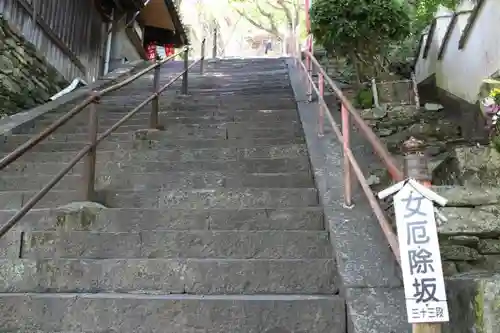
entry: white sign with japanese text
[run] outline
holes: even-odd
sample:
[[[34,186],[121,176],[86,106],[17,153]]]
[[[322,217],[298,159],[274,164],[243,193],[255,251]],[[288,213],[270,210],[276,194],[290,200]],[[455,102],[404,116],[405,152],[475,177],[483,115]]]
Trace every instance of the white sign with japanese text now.
[[[449,321],[449,316],[440,253],[434,208],[434,203],[415,189],[410,183],[406,183],[397,193],[394,197],[394,205],[400,250],[402,271],[408,320],[409,323],[421,323],[444,322]]]

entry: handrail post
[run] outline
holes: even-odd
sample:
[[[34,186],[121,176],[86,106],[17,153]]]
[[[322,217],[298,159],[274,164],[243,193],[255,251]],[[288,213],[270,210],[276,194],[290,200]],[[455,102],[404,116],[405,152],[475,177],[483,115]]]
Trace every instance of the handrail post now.
[[[205,50],[206,38],[205,37],[202,41],[201,46],[201,51],[200,68],[200,73],[202,76],[204,72],[204,68]]]
[[[341,107],[342,130],[343,142],[343,153],[344,175],[344,208],[351,208],[354,206],[352,202],[352,194],[351,167],[350,163],[349,158],[346,153],[350,148],[350,133],[349,114],[348,110],[342,102]]]
[[[94,201],[96,196],[95,189],[96,161],[96,154],[97,148],[96,143],[98,131],[98,117],[96,107],[96,105],[99,101],[99,97],[97,92],[91,92],[95,97],[94,101],[89,105],[88,110],[89,114],[88,137],[88,142],[92,147],[84,157],[83,184],[83,201]]]
[[[158,91],[159,93],[160,75],[161,67],[159,63],[157,63],[157,67],[155,67],[154,72],[153,85],[153,89],[154,93],[158,94],[155,97],[152,101],[152,107],[150,115],[149,124],[149,128],[152,129],[157,129],[159,124],[159,97]]]
[[[308,73],[311,78],[312,80],[313,78],[313,66],[311,56],[308,54],[306,54],[306,64]],[[307,98],[308,102],[312,102],[312,91],[313,91],[312,87],[313,83],[309,80],[308,81]]]
[[[214,60],[217,56],[217,28],[214,28],[213,33],[213,44],[212,53],[212,57]]]
[[[183,55],[184,61],[184,70],[182,78],[182,89],[181,93],[184,95],[187,95],[188,93],[188,76],[189,58],[188,60],[189,53],[189,49],[190,48],[186,47]]]
[[[318,98],[319,113],[318,124],[318,136],[321,136],[320,137],[324,135],[324,107],[323,103],[324,99],[324,80],[323,75],[320,70],[318,74],[319,95]]]
[[[379,98],[378,91],[376,83],[376,79],[374,78],[372,78],[371,83],[372,92],[373,96],[374,106],[378,108],[380,108]]]
[[[418,91],[418,86],[415,74],[416,73],[412,72],[411,75],[412,86],[414,95],[415,104],[418,110],[420,107],[420,99]]]

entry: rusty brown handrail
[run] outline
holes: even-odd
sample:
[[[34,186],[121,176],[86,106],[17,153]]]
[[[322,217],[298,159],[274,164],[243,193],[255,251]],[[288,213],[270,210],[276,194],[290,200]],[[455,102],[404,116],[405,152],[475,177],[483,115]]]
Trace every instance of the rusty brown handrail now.
[[[159,110],[158,101],[159,95],[182,76],[186,80],[183,84],[183,93],[187,93],[187,79],[185,74],[198,63],[203,64],[204,60],[204,53],[199,59],[188,65],[187,59],[190,48],[186,46],[182,50],[171,56],[156,62],[128,78],[120,82],[98,91],[92,91],[89,96],[55,121],[40,133],[23,144],[0,160],[0,171],[15,161],[82,111],[85,107],[90,106],[89,136],[89,143],[76,154],[63,169],[59,172],[36,194],[0,228],[0,238],[4,235],[42,199],[76,164],[86,157],[84,171],[84,200],[92,200],[95,194],[94,186],[95,178],[96,148],[98,144],[106,138],[148,104],[153,101],[149,126],[153,128],[158,128],[158,114]],[[101,97],[129,84],[155,68],[154,83],[154,92],[147,98],[109,128],[98,136],[96,104],[100,102]],[[160,67],[180,54],[184,54],[184,70],[160,88],[159,81]],[[201,42],[204,46],[205,39]],[[199,70],[202,74],[203,67]]]
[[[318,96],[320,107],[319,127],[318,134],[322,136],[323,130],[323,116],[325,113],[335,134],[343,146],[344,158],[344,198],[346,207],[352,207],[351,178],[350,173],[352,169],[362,188],[386,238],[397,261],[400,262],[399,246],[396,234],[394,232],[390,223],[386,217],[367,181],[359,165],[350,148],[349,135],[350,131],[349,118],[349,114],[353,119],[357,126],[371,145],[395,181],[399,181],[403,180],[403,173],[400,169],[391,155],[370,127],[366,124],[352,104],[345,96],[341,90],[327,74],[311,52],[305,51],[306,58],[311,59],[308,63],[314,65],[319,72],[319,88],[315,84],[311,74],[312,70],[298,56],[296,59],[306,74],[309,86],[308,91],[310,92],[314,91]],[[333,91],[341,101],[342,130],[333,117],[323,97],[323,86],[325,80]]]

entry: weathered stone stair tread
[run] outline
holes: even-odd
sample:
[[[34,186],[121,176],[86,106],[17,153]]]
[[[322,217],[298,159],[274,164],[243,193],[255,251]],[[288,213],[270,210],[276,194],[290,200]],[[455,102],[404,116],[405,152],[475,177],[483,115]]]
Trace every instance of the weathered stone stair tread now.
[[[221,188],[243,188],[247,187],[256,188],[314,188],[314,183],[309,172],[301,171],[290,173],[251,173],[243,174],[229,170],[227,171],[187,172],[173,172],[163,173],[159,172],[149,173],[121,173],[114,175],[97,175],[96,180],[96,190],[105,189],[131,190],[164,189],[175,189],[179,188],[196,189]],[[51,181],[54,175],[45,175],[36,174],[28,176],[0,176],[0,188],[4,191],[27,191],[40,189]],[[64,177],[54,188],[60,190],[71,190],[80,184],[83,176],[79,174],[72,174]]]
[[[133,233],[116,233],[73,231],[74,232],[40,231],[27,232],[24,236],[21,251],[22,258],[71,258],[102,259],[117,258],[121,259],[130,258],[186,258],[281,259],[333,258],[327,232],[315,231],[181,231],[170,231],[144,231]]]
[[[115,142],[107,140],[100,143],[98,147],[103,150],[128,149],[140,147],[144,148],[165,149],[171,149],[179,147],[184,147],[188,149],[217,148],[228,148],[232,147],[247,148],[251,148],[257,146],[271,146],[293,144],[303,144],[305,141],[303,137],[286,137],[264,138],[228,139],[224,140],[218,139],[179,139],[167,141],[143,140],[145,146],[141,146],[140,140],[131,140]],[[87,142],[55,142],[45,141],[35,146],[31,151],[43,152],[72,151],[76,151],[80,150],[88,144]],[[0,145],[1,152],[9,153],[18,147],[20,143],[12,143],[8,142]]]
[[[280,126],[273,128],[268,124],[268,128],[244,128],[233,126],[227,126],[224,122],[219,125],[215,124],[209,124],[202,126],[192,126],[180,124],[178,126],[172,125],[164,130],[155,133],[168,139],[183,138],[208,138],[206,139],[226,138],[267,137],[294,136],[302,134],[302,130],[292,124],[285,126],[282,121]],[[65,133],[56,133],[44,140],[49,141],[85,141],[88,137],[88,129],[79,133],[72,133],[68,131]],[[114,133],[106,139],[108,140],[115,141],[126,141],[133,138],[134,132]],[[32,135],[18,134],[5,137],[4,142],[15,143],[23,143],[29,139]],[[148,126],[148,120],[141,121],[136,124],[128,124],[136,127],[135,132],[145,130]],[[114,125],[114,121],[107,124],[100,123],[101,132]],[[173,122],[168,119],[164,119],[160,124],[172,124]],[[83,124],[80,127],[85,128]]]
[[[37,292],[74,292],[87,293],[104,292],[190,294],[334,294],[338,291],[334,279],[334,261],[330,259],[215,259],[46,259],[37,260],[25,259],[5,260],[0,259],[0,293]]]
[[[231,117],[249,117],[250,119],[257,115],[278,114],[290,114],[297,115],[296,106],[288,108],[273,108],[263,107],[250,110],[240,110],[235,106],[227,109],[215,108],[206,108],[195,111],[169,110],[167,102],[160,101],[160,107],[165,109],[159,112],[160,120],[164,118],[185,117],[201,118],[206,117]],[[130,104],[119,105],[113,104],[108,104],[100,104],[99,109],[98,118],[100,122],[105,121],[119,121],[129,110]],[[150,109],[144,109],[128,120],[128,122],[140,122],[144,125],[148,125],[148,121],[150,116]],[[86,125],[85,121],[88,120],[88,115],[84,113],[74,117],[69,121],[82,125]],[[40,121],[49,123],[58,119],[61,115],[53,114],[47,114]],[[243,120],[247,122],[248,118]]]
[[[284,137],[288,136],[292,137],[301,135],[302,131],[300,130],[285,128],[276,128],[258,129],[258,128],[242,130],[233,130],[229,131],[224,128],[182,128],[178,130],[168,130],[148,133],[148,139],[155,140],[165,139],[174,140],[179,138],[208,139],[220,139],[224,140],[246,138],[263,138]],[[88,138],[88,133],[56,133],[46,138],[44,142],[85,142]],[[129,141],[141,136],[141,130],[133,133],[114,133],[105,139],[107,141]],[[2,144],[15,144],[19,145],[29,140],[33,135],[19,134],[15,134],[4,137]]]
[[[300,188],[297,189],[289,188],[267,189],[246,188],[242,189],[211,189],[179,190],[139,191],[111,191],[105,194],[102,199],[108,207],[163,208],[169,207],[174,208],[194,209],[213,208],[269,208],[292,207],[310,207],[319,205],[316,189]]]
[[[70,207],[83,207],[77,203],[69,206],[53,209],[38,209],[32,211],[20,221],[36,231],[53,230],[117,232],[130,232],[160,230],[317,230],[324,231],[323,211],[321,207],[265,209],[254,208],[238,209],[208,209],[196,210],[168,208],[164,209],[129,208],[87,208],[79,213],[74,212]],[[14,211],[0,211],[0,220],[5,221],[13,215]],[[70,214],[65,217],[61,217],[65,212]]]
[[[135,155],[132,160],[113,160],[103,161],[97,160],[96,167],[97,173],[105,175],[114,174],[117,172],[138,173],[173,172],[212,172],[217,171],[231,173],[246,173],[250,174],[257,173],[285,173],[289,172],[304,173],[310,173],[309,161],[306,157],[261,159],[260,158],[231,160],[213,160],[176,162],[147,160],[139,159]],[[19,174],[23,175],[34,173],[37,175],[54,175],[67,165],[67,163],[49,162],[41,163],[31,162],[25,163],[19,162],[15,162],[8,167],[2,173],[6,175],[14,175]],[[83,160],[73,167],[72,173],[83,173]]]
[[[160,118],[160,124],[167,132],[171,129],[181,131],[184,129],[189,130],[196,128],[204,129],[219,128],[226,128],[230,131],[244,131],[247,129],[284,129],[289,130],[301,128],[297,120],[263,121],[264,122],[257,121],[247,122],[237,121],[214,123],[190,123],[186,124],[180,123],[173,123],[164,121]],[[126,123],[117,129],[114,133],[127,133],[147,129],[149,123],[147,119],[137,121],[137,123]],[[58,134],[64,133],[68,134],[75,133],[80,133],[84,134],[88,133],[88,125],[82,125],[80,126],[64,126],[57,131]],[[52,122],[50,121],[42,125],[39,123],[35,124],[33,128],[25,128],[15,132],[20,134],[25,133],[37,133],[39,132]],[[99,132],[101,133],[108,129],[111,126],[104,126],[100,122]],[[123,116],[123,114],[118,115]]]
[[[288,144],[290,145],[266,146],[255,148],[210,148],[192,149],[188,150],[184,149],[166,149],[144,150],[139,149],[121,150],[99,150],[97,153],[98,162],[105,161],[114,161],[133,160],[142,161],[149,160],[177,162],[226,160],[258,159],[289,158],[308,157],[306,144]],[[74,156],[65,152],[30,152],[20,157],[17,161],[25,163],[30,162],[44,163],[48,162],[68,163]]]
[[[215,189],[195,189],[173,190],[155,189],[140,191],[128,190],[117,190],[107,191],[99,195],[99,201],[109,207],[161,208],[172,207],[193,209],[200,208],[243,208],[247,207],[262,208],[293,207],[301,207],[318,206],[318,201],[316,189],[308,188],[260,188],[224,189],[219,188]],[[39,201],[35,208],[48,208],[58,206],[81,200],[81,193],[76,190],[52,190]],[[9,210],[19,209],[38,191],[0,191],[0,209]]]
[[[284,295],[236,295],[232,296],[188,295],[149,295],[115,294],[32,294],[0,294],[0,322],[5,323],[1,329],[24,333],[57,332],[63,333],[102,332],[113,330],[117,332],[152,333],[173,333],[202,332],[211,333],[234,332],[248,333],[265,332],[270,329],[281,327],[291,332],[330,333],[334,327],[336,332],[345,332],[346,327],[344,299],[336,296]]]

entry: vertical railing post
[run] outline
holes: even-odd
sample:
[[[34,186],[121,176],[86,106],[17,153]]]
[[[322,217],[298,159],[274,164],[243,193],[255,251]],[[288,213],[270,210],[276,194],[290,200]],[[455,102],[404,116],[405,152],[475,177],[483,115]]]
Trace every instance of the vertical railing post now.
[[[307,71],[311,80],[308,80],[307,98],[308,102],[312,102],[313,98],[312,94],[313,88],[312,90],[313,81],[312,83],[313,77],[313,67],[311,58],[311,54],[308,52],[307,51],[306,58],[306,63]]]
[[[89,116],[88,135],[88,142],[91,148],[88,152],[84,158],[83,182],[83,201],[95,201],[95,185],[96,163],[96,151],[97,149],[96,144],[98,129],[98,117],[96,107],[96,105],[99,101],[99,96],[97,92],[91,92],[95,99],[88,107]]]
[[[413,72],[412,71],[411,76],[412,85],[414,96],[415,104],[418,110],[420,107],[420,100],[418,90],[418,85],[416,79],[415,73]]]
[[[212,53],[212,57],[214,60],[217,56],[217,28],[214,28],[213,33],[213,44]]]
[[[374,106],[378,108],[380,107],[378,91],[376,84],[376,79],[374,78],[372,78],[371,83],[372,92],[373,96]]]
[[[157,129],[159,124],[158,125],[159,111],[159,95],[156,95],[154,99],[152,101],[152,107],[149,120],[149,128],[153,129]],[[160,73],[161,67],[159,63],[157,63],[157,68],[156,66],[154,71],[153,86],[153,92],[157,94],[159,90],[160,80]]]
[[[201,51],[200,68],[200,74],[203,74],[204,72],[204,68],[205,50],[206,39],[205,37],[202,41],[201,46]]]
[[[349,114],[348,110],[342,102],[341,109],[342,128],[343,144],[343,153],[344,175],[344,207],[349,208],[353,208],[352,197],[351,167],[350,161],[346,153],[350,148],[350,133]]]
[[[323,75],[321,71],[319,71],[318,78],[319,91],[318,102],[319,109],[318,128],[318,136],[323,136],[324,134],[324,107],[323,103],[324,93],[324,79]]]
[[[182,78],[182,92],[180,92],[184,95],[187,95],[188,93],[188,74],[189,60],[188,55],[189,57],[189,48],[187,47],[186,46],[183,54],[184,60],[184,70]]]

